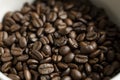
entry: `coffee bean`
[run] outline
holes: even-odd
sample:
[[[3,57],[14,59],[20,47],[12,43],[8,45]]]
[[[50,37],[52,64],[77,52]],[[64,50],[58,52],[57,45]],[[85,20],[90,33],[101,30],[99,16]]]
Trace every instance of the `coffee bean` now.
[[[42,60],[43,59],[43,55],[38,51],[36,50],[32,50],[32,53],[30,53],[31,57],[32,57],[38,60]]]
[[[65,21],[68,26],[72,26],[73,25],[73,21],[69,18],[65,19]]]
[[[73,63],[69,63],[68,66],[72,69],[78,69],[78,65],[77,65]]]
[[[74,39],[69,38],[69,40],[68,40],[71,47],[76,48],[78,47],[77,41]]]
[[[54,70],[54,69],[53,65],[48,63],[43,63],[45,64],[41,64],[38,68],[38,70],[40,74],[49,74],[53,72]]]
[[[47,23],[45,25],[45,32],[48,33],[52,33],[56,30],[55,29],[52,25],[53,24]]]
[[[72,69],[71,71],[71,75],[74,80],[80,80],[82,77],[81,72],[76,69]]]
[[[40,41],[41,41],[43,45],[45,45],[49,44],[49,40],[46,36],[42,36],[40,39]]]
[[[3,72],[7,72],[11,67],[12,62],[7,62],[3,64],[1,68],[2,73]]]
[[[62,79],[58,76],[56,76],[51,79],[52,80],[60,80]]]
[[[64,58],[64,61],[69,63],[73,61],[71,60],[73,60],[75,55],[73,54],[75,53],[71,53],[67,54]]]
[[[1,61],[3,62],[7,62],[12,60],[13,59],[12,55],[9,54],[11,53],[5,53],[1,55]]]
[[[75,31],[71,31],[69,34],[69,37],[73,39],[77,38],[75,37],[77,36]]]
[[[48,63],[52,61],[52,58],[51,57],[47,57],[47,58],[40,61],[40,63]]]
[[[44,45],[42,49],[43,51],[46,55],[51,55],[51,49],[50,45],[45,45],[45,47]]]
[[[50,76],[48,75],[44,75],[40,77],[40,80],[50,80]]]
[[[81,49],[80,47],[81,53],[90,53],[94,51],[97,47],[97,46],[96,42],[91,42],[89,43],[85,42],[81,42],[80,45]]]
[[[53,54],[52,59],[54,62],[58,62],[62,60],[62,56],[60,55],[54,55]]]
[[[66,19],[67,17],[67,13],[64,11],[60,11],[58,14],[58,16],[62,19]]]
[[[33,26],[37,28],[44,26],[43,25],[43,23],[41,19],[37,18],[35,19],[33,19],[32,22]]]
[[[6,39],[4,40],[5,44],[9,46],[13,44],[14,43],[16,39],[15,35],[11,35]]]
[[[94,58],[100,54],[102,52],[99,50],[96,51],[90,54],[90,57],[93,58]]]
[[[15,21],[19,21],[23,19],[24,16],[19,12],[17,12],[13,14],[13,17]]]
[[[36,41],[33,45],[33,50],[40,50],[42,46],[42,43],[40,41]]]
[[[63,29],[67,27],[66,23],[64,23],[61,19],[57,19],[59,20],[56,20],[55,24],[56,26],[59,30],[62,29]]]
[[[56,12],[50,12],[47,17],[48,21],[53,22],[57,19],[57,16]]]
[[[16,69],[19,71],[21,71],[23,68],[22,62],[18,62],[16,65]]]
[[[62,76],[67,76],[70,72],[70,68],[68,68],[64,71],[63,72]]]
[[[86,39],[91,41],[93,40],[96,40],[97,38],[98,37],[96,32],[89,32],[88,34],[87,32]]]
[[[65,63],[60,62],[56,65],[61,69],[65,69],[68,68],[68,65]]]
[[[88,56],[82,55],[75,55],[75,61],[79,63],[84,63],[88,62]]]
[[[86,35],[84,34],[86,33],[81,33],[83,34],[79,34],[77,37],[77,41],[83,41],[84,40]]]
[[[11,33],[12,32],[16,31],[20,29],[20,26],[16,24],[12,25],[10,28]]]
[[[37,36],[40,36],[43,32],[44,28],[39,28],[37,32]]]
[[[29,57],[29,56],[25,54],[23,55],[22,55],[18,57],[17,58],[18,61],[26,61]]]
[[[14,48],[11,50],[11,54],[15,56],[19,56],[22,55],[23,51],[21,48]]]
[[[55,45],[58,46],[64,46],[67,42],[67,38],[65,37],[60,37],[62,38],[55,39]]]
[[[72,30],[72,28],[71,27],[67,27],[67,28],[60,29],[58,32],[63,35],[69,34]]]
[[[62,46],[59,50],[59,52],[61,55],[65,55],[69,53],[70,51],[70,50],[69,46]]]
[[[91,73],[90,78],[92,78],[92,80],[101,80],[100,75],[97,73],[93,73],[95,72]]]
[[[26,80],[31,80],[32,78],[32,76],[29,70],[27,69],[24,70],[24,75]]]
[[[91,64],[86,63],[85,66],[86,72],[89,73],[93,70],[92,69],[90,65]]]
[[[111,50],[107,53],[107,60],[110,62],[114,60],[115,56],[115,52]]]
[[[114,71],[114,67],[110,65],[107,65],[104,69],[104,75],[108,75],[107,76],[111,75]]]
[[[20,77],[18,75],[12,74],[8,74],[8,77],[12,79],[13,80],[20,80]]]
[[[20,48],[21,47],[23,48],[27,46],[27,41],[25,37],[21,37],[19,41]]]
[[[64,80],[71,80],[73,79],[69,76],[65,76],[61,79]]]

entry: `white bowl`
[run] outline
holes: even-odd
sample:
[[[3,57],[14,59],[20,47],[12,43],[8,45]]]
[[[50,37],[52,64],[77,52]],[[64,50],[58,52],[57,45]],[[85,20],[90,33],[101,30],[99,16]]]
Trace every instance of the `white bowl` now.
[[[120,7],[119,9],[120,5],[120,0],[91,0],[95,5],[99,7],[103,7],[106,11],[110,18],[113,22],[120,26],[119,22],[120,24]],[[0,0],[0,22],[1,22],[3,17],[6,12],[11,11],[19,10],[25,2],[27,2],[31,3],[35,0]],[[8,78],[0,72],[0,80],[12,80]],[[117,75],[117,76],[110,80],[120,80],[120,74]]]

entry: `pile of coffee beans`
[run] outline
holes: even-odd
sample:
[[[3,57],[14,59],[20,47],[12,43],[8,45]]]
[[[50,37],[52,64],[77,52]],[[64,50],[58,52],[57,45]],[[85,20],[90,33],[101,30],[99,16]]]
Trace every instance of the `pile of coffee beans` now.
[[[7,76],[13,80],[109,80],[119,72],[120,72],[120,33],[116,25],[111,22],[104,11],[104,10],[96,7],[90,2],[86,0],[37,0],[32,4],[26,3],[20,11],[8,12],[5,16],[2,23],[0,25],[0,70]]]

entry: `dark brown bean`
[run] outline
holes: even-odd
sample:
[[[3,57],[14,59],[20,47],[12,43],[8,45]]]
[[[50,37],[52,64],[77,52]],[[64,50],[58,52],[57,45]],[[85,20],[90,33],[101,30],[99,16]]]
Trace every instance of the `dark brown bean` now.
[[[11,68],[12,62],[7,62],[3,64],[1,68],[2,73],[3,72],[6,72]]]
[[[60,80],[71,80],[73,79],[69,76],[65,76]]]
[[[53,65],[48,63],[43,63],[45,64],[41,64],[38,68],[38,70],[40,74],[49,74],[53,72],[54,70],[54,69]]]
[[[23,50],[20,48],[14,48],[11,50],[11,54],[15,56],[19,56],[23,54]]]
[[[19,76],[15,74],[8,74],[8,77],[12,79],[13,80],[21,80]]]
[[[73,54],[75,53],[71,53],[67,54],[64,58],[64,61],[68,63],[71,62],[73,61],[71,60],[73,60],[75,55]]]
[[[27,46],[27,41],[25,37],[21,37],[19,41],[20,48],[21,47],[23,48]]]
[[[79,63],[84,63],[88,62],[88,56],[82,55],[75,55],[75,61]]]
[[[71,75],[74,80],[80,80],[82,77],[81,72],[76,69],[72,69],[71,71]]]
[[[70,50],[69,46],[63,46],[59,49],[59,53],[62,55],[67,55],[70,51]]]

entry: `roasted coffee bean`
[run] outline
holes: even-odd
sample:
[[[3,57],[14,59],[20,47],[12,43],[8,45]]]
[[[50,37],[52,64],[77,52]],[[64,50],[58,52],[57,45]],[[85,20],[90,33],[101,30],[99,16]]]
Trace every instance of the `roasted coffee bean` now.
[[[81,72],[76,69],[72,69],[71,71],[71,75],[74,80],[80,80],[82,77]]]
[[[64,70],[62,75],[60,76],[67,76],[70,72],[70,68],[66,68],[68,69]]]
[[[52,25],[53,24],[47,23],[45,25],[45,32],[48,33],[52,33],[56,30],[55,29]]]
[[[42,49],[43,51],[46,55],[51,55],[51,49],[50,45],[45,45],[45,47],[44,45]]]
[[[30,58],[29,57],[29,56],[25,54],[24,55],[18,56],[17,59],[19,61],[25,61]]]
[[[109,52],[108,50],[107,56],[107,60],[110,62],[114,60],[115,56],[115,52],[111,50]]]
[[[21,80],[19,76],[15,74],[8,74],[8,77],[12,79],[13,80]]]
[[[68,63],[72,62],[72,60],[73,60],[75,55],[73,54],[75,53],[71,53],[67,54],[64,58],[64,61]]]
[[[57,13],[55,12],[50,12],[47,17],[48,21],[53,22],[57,19]]]
[[[11,33],[12,32],[16,31],[20,29],[20,26],[16,24],[12,25],[10,28]]]
[[[59,30],[62,29],[66,28],[67,26],[66,22],[65,24],[61,19],[57,19],[59,20],[56,20],[55,24],[56,26]]]
[[[90,53],[94,51],[96,51],[94,50],[98,47],[97,46],[96,42],[89,42],[91,43],[84,42],[80,42],[80,45],[81,49],[80,47],[81,53]]]
[[[40,77],[40,80],[50,80],[50,76],[48,75],[44,75]]]
[[[67,55],[70,51],[70,47],[68,46],[63,46],[59,49],[59,53],[62,55]]]
[[[84,63],[88,62],[88,56],[82,55],[75,55],[75,61],[79,63]]]
[[[51,79],[52,80],[60,80],[62,79],[58,76],[56,76]]]
[[[60,62],[56,65],[61,69],[67,69],[68,67],[69,66],[65,63]]]
[[[73,79],[69,76],[65,76],[60,80],[71,80]]]
[[[99,50],[96,51],[90,54],[90,57],[93,58],[94,58],[100,54],[102,52]]]
[[[76,48],[78,47],[77,41],[74,39],[69,38],[68,40],[71,47]]]
[[[26,80],[31,80],[32,78],[31,72],[27,69],[24,69],[24,75]]]
[[[16,69],[19,71],[21,71],[23,68],[22,62],[18,62],[16,65]]]
[[[41,36],[42,32],[43,34],[44,28],[39,28],[36,34],[38,35],[36,36]]]
[[[37,18],[35,19],[33,19],[32,22],[33,26],[37,28],[44,26],[43,25],[43,23],[41,19]]]
[[[69,37],[73,39],[77,38],[75,37],[77,36],[75,31],[71,31],[69,34]]]
[[[9,54],[11,53],[5,53],[1,55],[1,61],[3,62],[7,62],[12,60],[13,59],[12,55]]]
[[[42,43],[40,41],[36,41],[33,45],[33,50],[40,50],[42,46]]]
[[[52,58],[51,57],[47,57],[47,58],[40,61],[40,63],[48,63],[52,61]]]
[[[85,66],[86,72],[89,73],[93,70],[92,69],[90,65],[91,64],[86,63]]]
[[[31,57],[32,57],[38,60],[42,60],[43,59],[43,55],[38,51],[36,50],[32,50],[32,53],[30,53]]]
[[[60,46],[65,46],[63,45],[67,44],[67,38],[65,37],[60,37],[62,38],[55,39],[55,45]]]
[[[13,44],[14,43],[16,39],[15,35],[11,35],[6,39],[4,40],[5,44],[9,46]]]
[[[104,75],[108,76],[112,74],[114,71],[114,66],[108,65],[104,68],[104,69],[103,73],[104,71]]]
[[[6,72],[11,68],[12,62],[7,62],[5,63],[1,66],[1,70],[2,72]]]
[[[86,33],[83,33],[78,35],[76,40],[79,41],[83,41],[84,40],[86,35],[84,34]]]
[[[62,35],[65,35],[70,33],[72,30],[72,28],[71,27],[67,27],[62,29],[61,28],[58,32]]]
[[[95,64],[100,60],[97,58],[92,58],[94,59],[90,59],[89,62],[91,64]]]
[[[64,11],[60,11],[58,14],[58,16],[62,19],[66,19],[67,17],[67,13]]]
[[[27,41],[25,37],[21,37],[19,41],[20,48],[21,47],[23,48],[27,46]]]
[[[15,68],[11,68],[10,71],[12,74],[17,74],[17,70]]]
[[[93,73],[95,72],[91,73],[90,78],[92,78],[92,80],[101,80],[100,75],[97,73]]]
[[[40,41],[43,42],[41,43],[45,45],[49,44],[49,40],[46,36],[42,36],[40,39]]]
[[[96,32],[90,32],[86,34],[86,39],[92,41],[92,40],[96,40],[98,36]]]
[[[68,26],[72,26],[73,25],[73,21],[69,18],[65,19],[65,21]]]
[[[19,56],[23,54],[23,50],[20,48],[14,48],[11,50],[11,54],[15,56]]]
[[[48,63],[43,63],[45,64],[41,64],[38,68],[39,73],[42,74],[49,74],[53,72],[54,70],[54,66],[53,65]]]
[[[60,55],[54,55],[53,54],[52,59],[54,62],[58,62],[62,60],[62,56]]]
[[[69,63],[68,66],[72,69],[78,69],[78,65],[77,65],[73,63]]]

